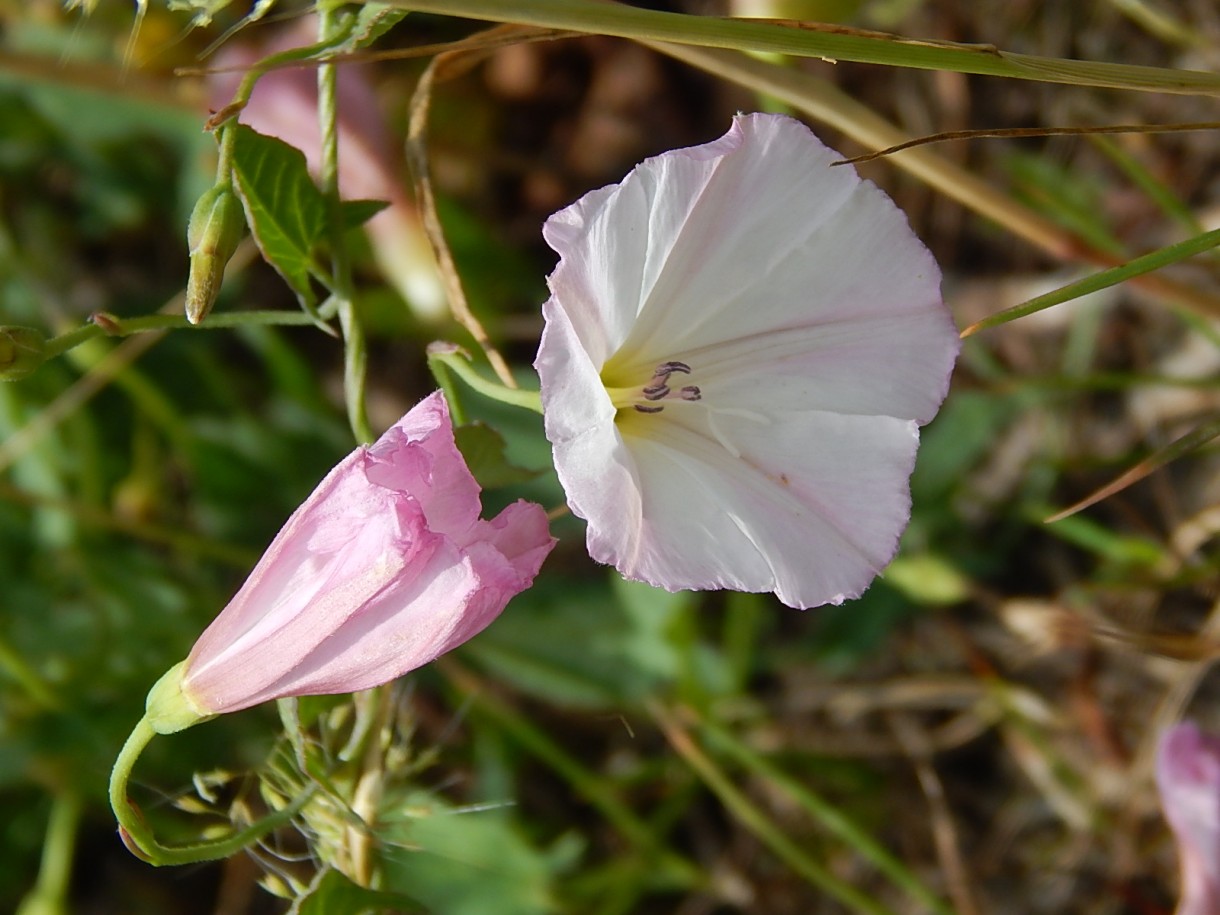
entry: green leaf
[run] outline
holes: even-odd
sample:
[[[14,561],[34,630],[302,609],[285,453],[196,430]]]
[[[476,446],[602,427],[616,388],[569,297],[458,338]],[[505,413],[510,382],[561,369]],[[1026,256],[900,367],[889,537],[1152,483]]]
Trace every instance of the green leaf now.
[[[1063,517],[1061,512],[1054,523],[1047,526],[1046,530],[1063,540],[1098,556],[1122,565],[1142,566],[1152,568],[1175,562],[1167,548],[1150,538],[1117,533],[1108,526],[1079,515]],[[1031,520],[1038,520],[1038,512],[1030,511]]]
[[[354,915],[387,911],[406,913],[423,911],[410,899],[398,893],[376,891],[359,886],[336,870],[329,870],[307,895],[296,899],[289,915],[327,915],[331,913]]]
[[[365,199],[343,201],[340,206],[340,217],[342,226],[345,231],[358,227],[389,206],[388,201]]]
[[[387,801],[386,812],[378,825],[380,868],[386,888],[409,893],[423,903],[430,915],[480,915],[491,911],[499,915],[541,915],[559,910],[551,887],[555,871],[565,866],[561,856],[551,855],[535,847],[506,813],[457,809],[431,793],[417,792]],[[326,911],[346,912],[338,908]]]
[[[234,153],[234,176],[252,233],[264,257],[284,278],[307,310],[312,310],[314,296],[309,274],[319,271],[312,255],[314,250],[327,236],[325,199],[310,177],[303,152],[278,139],[261,134],[241,124],[232,127],[237,131]]]
[[[946,605],[960,603],[970,597],[970,582],[947,558],[931,552],[897,556],[884,571],[884,578],[887,583],[916,603],[932,605]]]
[[[394,8],[385,3],[375,2],[366,2],[361,8],[351,28],[351,33],[340,47],[341,52],[348,53],[368,47],[401,21],[407,14],[407,10]]]
[[[455,439],[458,447],[475,477],[484,489],[493,489],[528,481],[540,475],[540,471],[530,470],[515,466],[508,459],[506,453],[506,442],[499,432],[481,422],[476,422],[455,428]]]
[[[623,710],[670,686],[686,665],[696,663],[694,637],[689,624],[693,598],[690,594],[670,594],[634,584],[606,586],[618,577],[612,572],[589,581],[557,576],[538,580],[526,599],[519,600],[493,626],[461,649],[498,680],[511,683],[515,688],[567,708]],[[645,620],[647,608],[654,608],[660,620]],[[647,645],[649,639],[665,640],[666,644]]]

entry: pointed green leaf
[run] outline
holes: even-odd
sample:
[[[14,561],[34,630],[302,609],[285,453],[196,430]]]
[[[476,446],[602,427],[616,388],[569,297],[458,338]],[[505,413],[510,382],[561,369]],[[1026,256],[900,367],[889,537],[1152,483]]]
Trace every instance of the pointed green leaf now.
[[[302,152],[279,139],[261,134],[244,125],[236,125],[237,136],[234,153],[234,176],[252,233],[264,257],[284,278],[307,310],[312,310],[314,298],[309,276],[316,268],[312,252],[327,236],[325,199],[311,178]]]
[[[345,231],[358,227],[389,206],[388,201],[368,199],[346,200],[341,202],[340,215],[342,226]]]
[[[366,48],[396,25],[406,16],[408,11],[404,9],[397,9],[385,3],[377,2],[366,2],[361,8],[352,27],[351,33],[341,46],[341,52],[346,53]]]

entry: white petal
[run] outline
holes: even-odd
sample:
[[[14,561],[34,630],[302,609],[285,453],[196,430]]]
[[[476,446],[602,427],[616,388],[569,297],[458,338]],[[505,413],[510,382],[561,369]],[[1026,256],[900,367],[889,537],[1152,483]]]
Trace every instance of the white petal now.
[[[809,409],[861,415],[886,415],[926,423],[932,419],[944,398],[958,347],[957,333],[943,308],[934,311],[846,320],[752,335],[700,349],[674,351],[671,356],[692,366],[691,382],[700,385],[704,402],[712,406],[743,409],[775,415]]]
[[[639,483],[643,514],[638,524],[626,524],[611,511],[590,519],[589,545],[595,559],[614,564],[625,575],[663,587],[728,588],[750,591],[775,591],[782,601],[800,609],[858,596],[892,557],[909,516],[908,481],[919,440],[916,423],[891,418],[846,416],[807,411],[770,426],[746,417],[719,415],[714,435],[705,420],[656,422],[666,414],[630,416],[619,422]],[[741,456],[736,458],[722,443],[725,439]]]
[[[692,349],[783,329],[917,313],[929,314],[943,331],[948,324],[940,310],[939,271],[931,255],[911,231],[905,217],[882,192],[846,167],[829,167],[838,156],[818,142],[802,124],[786,119],[749,119],[734,125],[747,135],[760,123],[767,126],[765,142],[746,136],[739,150],[723,158],[698,197],[697,206],[669,247],[668,258],[622,348],[624,356],[655,363],[678,345]]]
[[[552,299],[543,306],[546,322],[535,367],[540,377],[546,437],[552,442],[555,466],[572,511],[580,518],[616,518],[621,525],[634,526],[639,518],[639,491],[632,475],[631,460],[615,427],[615,411],[595,367],[576,337],[576,332],[565,311]]]
[[[554,445],[555,465],[575,513],[589,520],[589,553],[631,577],[664,587],[772,590],[792,606],[807,607],[857,596],[892,557],[909,516],[908,482],[918,442],[918,425],[931,420],[945,394],[959,343],[955,328],[941,300],[937,265],[891,200],[848,167],[830,167],[838,156],[793,119],[770,115],[736,117],[732,130],[715,143],[665,154],[640,164],[620,185],[594,192],[548,221],[546,239],[559,253],[538,361],[548,438]],[[699,402],[669,398],[662,413],[617,412],[597,386],[636,389],[648,383],[656,366],[674,359],[691,366],[680,383],[699,387]]]
[[[548,279],[554,304],[566,312],[577,331],[579,341],[598,369],[625,339],[635,318],[641,280],[639,272],[648,257],[649,234],[640,227],[647,219],[651,202],[645,195],[613,186],[590,192],[569,207],[551,216],[544,225],[543,235],[552,248],[564,256]]]

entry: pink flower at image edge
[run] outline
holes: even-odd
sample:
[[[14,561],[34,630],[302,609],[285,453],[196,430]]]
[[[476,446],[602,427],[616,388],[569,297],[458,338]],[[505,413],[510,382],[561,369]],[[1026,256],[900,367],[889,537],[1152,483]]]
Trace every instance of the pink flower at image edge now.
[[[1176,839],[1181,875],[1181,895],[1176,915],[1217,915],[1220,911],[1220,737],[1203,733],[1191,722],[1182,722],[1163,734],[1158,749],[1156,775],[1163,810]]]
[[[500,613],[510,598],[529,587],[553,544],[544,510],[536,504],[518,501],[490,520],[481,520],[480,489],[456,447],[447,405],[440,391],[423,400],[371,446],[360,447],[334,468],[285,524],[234,598],[200,637],[176,676],[150,693],[149,712],[155,728],[167,733],[183,726],[169,712],[184,700],[196,719],[243,709],[279,697],[352,692],[382,684],[430,661],[476,635]]]

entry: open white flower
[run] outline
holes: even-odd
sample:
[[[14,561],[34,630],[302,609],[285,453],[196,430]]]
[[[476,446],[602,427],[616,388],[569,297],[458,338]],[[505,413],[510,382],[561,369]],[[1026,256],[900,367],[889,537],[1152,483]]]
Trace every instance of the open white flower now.
[[[543,236],[560,255],[543,311],[546,323],[537,359],[547,435],[572,512],[588,521],[588,548],[594,559],[615,565],[623,575],[672,590],[714,588],[775,592],[783,602],[801,609],[858,596],[893,556],[909,515],[909,485],[921,425],[933,418],[946,392],[959,338],[940,296],[938,266],[888,196],[846,166],[830,167],[838,157],[797,120],[775,115],[739,115],[726,135],[710,144],[664,153],[637,166],[620,184],[591,192],[547,221]]]

